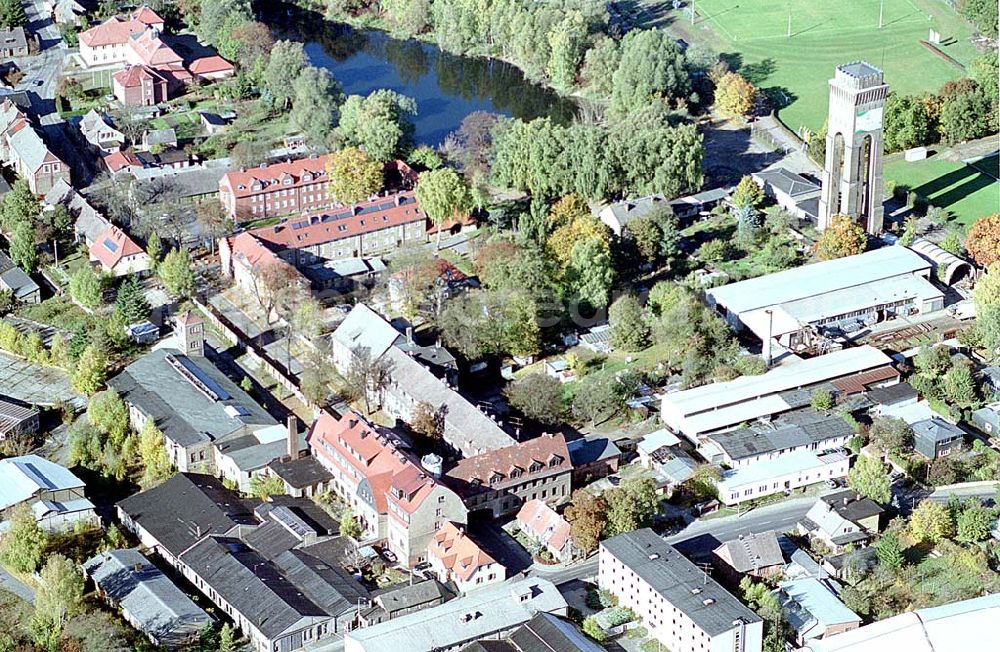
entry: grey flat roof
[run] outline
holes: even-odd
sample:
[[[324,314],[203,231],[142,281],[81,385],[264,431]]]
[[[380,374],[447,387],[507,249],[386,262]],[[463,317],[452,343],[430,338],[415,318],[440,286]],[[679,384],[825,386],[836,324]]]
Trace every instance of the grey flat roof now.
[[[550,581],[540,578],[527,578],[515,582],[498,584],[475,590],[463,597],[432,608],[404,615],[383,623],[349,632],[346,636],[347,649],[359,649],[365,652],[392,652],[445,649],[492,635],[497,632],[505,631],[529,621],[539,612],[553,612],[566,610],[567,603],[558,590]]]
[[[840,415],[828,415],[808,409],[790,419],[784,420],[780,417],[770,424],[762,424],[736,430],[709,435],[708,437],[724,450],[733,459],[740,459],[757,455],[853,435],[853,430]]]
[[[100,553],[83,564],[84,570],[113,604],[119,605],[131,622],[161,645],[169,647],[178,646],[197,634],[213,620],[167,577],[136,549],[121,549]]]
[[[591,437],[577,439],[566,443],[573,466],[585,465],[598,461],[616,458],[621,455],[621,450],[608,437]]]
[[[734,620],[740,619],[747,623],[759,622],[761,619],[721,586],[650,529],[646,528],[607,539],[601,543],[601,554],[611,554],[648,584],[674,607],[681,611],[711,637],[732,630]]]
[[[828,261],[819,262],[711,289],[706,293],[712,302],[723,306],[731,313],[738,314],[769,306],[788,303],[882,280],[919,272],[929,272],[931,265],[916,252],[901,246],[887,246],[873,251]]]
[[[109,385],[116,389],[128,403],[135,405],[148,416],[154,418],[157,426],[168,438],[183,447],[219,440],[241,429],[254,430],[253,426],[273,426],[278,422],[246,393],[205,358],[189,357],[176,350],[164,348],[150,351],[131,364],[118,376],[109,381]],[[168,360],[168,355],[194,366],[212,384],[222,390],[219,400],[215,400],[186,379]],[[235,408],[243,411],[238,415],[231,414]]]

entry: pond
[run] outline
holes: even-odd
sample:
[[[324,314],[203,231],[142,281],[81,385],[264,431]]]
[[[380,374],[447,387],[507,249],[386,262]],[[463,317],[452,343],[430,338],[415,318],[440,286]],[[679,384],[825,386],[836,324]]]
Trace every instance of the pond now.
[[[280,38],[302,41],[312,64],[328,69],[347,94],[365,95],[378,88],[387,88],[416,99],[418,112],[414,119],[416,141],[421,144],[438,145],[459,126],[465,116],[476,111],[488,111],[527,120],[547,116],[564,125],[575,116],[575,103],[527,80],[516,67],[499,61],[450,55],[431,45],[414,40],[398,40],[381,31],[355,29],[350,26],[323,20],[318,14],[296,8],[280,11],[289,6],[276,3],[277,7],[265,19]]]

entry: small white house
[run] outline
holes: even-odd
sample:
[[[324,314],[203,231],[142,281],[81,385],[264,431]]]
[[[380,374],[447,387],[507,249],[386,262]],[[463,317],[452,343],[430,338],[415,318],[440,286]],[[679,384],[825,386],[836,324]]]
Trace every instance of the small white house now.
[[[549,376],[557,379],[562,383],[566,383],[574,380],[576,376],[574,371],[570,367],[564,358],[557,358],[559,359],[545,361],[544,364],[545,373]]]
[[[733,505],[770,495],[799,488],[833,479],[839,479],[847,476],[849,469],[849,457],[843,453],[835,452],[818,455],[810,451],[800,450],[769,460],[760,462],[750,466],[724,471],[722,480],[717,483],[719,498],[725,505]]]

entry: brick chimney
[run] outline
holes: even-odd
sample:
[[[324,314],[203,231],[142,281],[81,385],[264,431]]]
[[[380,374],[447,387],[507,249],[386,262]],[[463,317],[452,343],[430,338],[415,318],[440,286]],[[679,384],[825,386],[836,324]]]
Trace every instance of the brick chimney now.
[[[291,460],[294,460],[298,458],[299,451],[298,446],[297,420],[294,414],[288,416],[287,421],[287,453]]]

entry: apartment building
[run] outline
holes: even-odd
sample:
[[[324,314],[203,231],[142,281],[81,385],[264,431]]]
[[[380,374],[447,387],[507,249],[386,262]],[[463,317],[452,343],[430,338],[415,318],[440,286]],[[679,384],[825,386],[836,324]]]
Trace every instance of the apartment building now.
[[[717,484],[719,498],[725,505],[732,505],[773,494],[787,491],[829,480],[846,478],[850,467],[850,460],[847,454],[838,451],[818,454],[808,450],[797,450],[776,458],[724,471],[722,479]]]
[[[563,434],[543,434],[537,438],[463,459],[445,475],[445,479],[462,497],[470,511],[489,511],[495,517],[516,513],[526,501],[538,499],[543,501],[556,502],[568,499],[571,489],[572,464]]]
[[[598,585],[618,597],[620,606],[632,609],[640,617],[652,636],[673,652],[758,652],[762,651],[763,621],[715,581],[703,570],[684,557],[650,529],[646,528],[617,536],[600,543]]]
[[[271,164],[266,163],[254,168],[246,168],[228,172],[219,180],[219,200],[226,214],[237,223],[277,216],[304,213],[330,207],[333,203],[330,197],[326,172],[327,155],[318,155],[300,159]]]
[[[378,430],[358,414],[349,412],[339,419],[323,411],[313,424],[307,439],[313,455],[334,477],[328,487],[349,504],[364,529],[362,539],[383,540],[402,563],[410,566],[426,561],[428,546],[436,532],[448,522],[467,523],[467,510],[458,495],[433,477],[398,447],[398,442]]]

